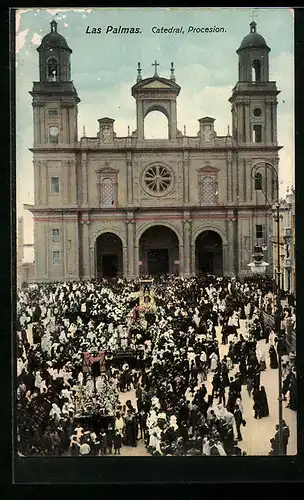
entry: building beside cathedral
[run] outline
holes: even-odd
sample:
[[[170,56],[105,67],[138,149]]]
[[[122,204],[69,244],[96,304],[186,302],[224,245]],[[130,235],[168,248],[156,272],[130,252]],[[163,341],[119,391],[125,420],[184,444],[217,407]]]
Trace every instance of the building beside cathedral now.
[[[138,127],[126,137],[116,137],[114,118],[104,117],[98,119],[99,128],[96,137],[78,137],[77,121],[79,97],[73,83],[70,61],[72,51],[63,36],[58,33],[56,21],[51,21],[51,30],[38,46],[40,79],[32,85],[32,99],[34,133],[33,156],[35,192],[34,206],[26,206],[34,216],[35,281],[70,280],[117,276],[131,277],[149,274],[175,273],[185,277],[201,273],[244,276],[250,274],[249,266],[255,244],[264,246],[272,232],[273,220],[271,206],[275,200],[278,165],[277,120],[277,86],[269,77],[269,48],[265,40],[257,31],[257,23],[251,22],[249,31],[238,49],[238,81],[232,90],[230,99],[232,127],[226,136],[217,136],[215,117],[198,117],[197,136],[188,136],[177,129],[178,96],[183,91],[176,80],[173,64],[168,78],[160,75],[156,61],[154,76],[142,78],[139,63],[136,81],[131,89]],[[168,139],[145,139],[145,117],[152,111],[160,111],[168,119]],[[265,260],[269,261],[273,252],[266,249]],[[272,167],[263,169],[266,164]]]

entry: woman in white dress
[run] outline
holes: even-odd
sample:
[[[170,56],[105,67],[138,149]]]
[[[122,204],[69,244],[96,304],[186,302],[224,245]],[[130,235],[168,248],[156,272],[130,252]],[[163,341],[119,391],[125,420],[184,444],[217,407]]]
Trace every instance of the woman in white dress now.
[[[217,368],[218,362],[218,357],[216,353],[214,352],[210,355],[209,359],[211,360],[211,364],[210,369],[213,373]]]

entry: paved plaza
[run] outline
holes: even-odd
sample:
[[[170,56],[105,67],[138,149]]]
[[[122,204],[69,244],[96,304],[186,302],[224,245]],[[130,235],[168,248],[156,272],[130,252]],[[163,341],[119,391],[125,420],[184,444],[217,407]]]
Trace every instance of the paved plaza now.
[[[278,390],[279,386],[278,381],[278,369],[270,369],[268,354],[269,344],[265,344],[265,339],[258,341],[258,346],[265,350],[267,369],[261,373],[261,386],[264,386],[267,394],[269,409],[269,416],[261,419],[254,419],[253,400],[247,393],[246,386],[242,386],[242,403],[244,412],[243,416],[246,421],[246,427],[242,429],[242,435],[243,439],[239,444],[240,448],[249,455],[253,456],[257,455],[262,456],[268,455],[271,449],[270,440],[275,434],[275,426],[279,423],[278,414]],[[287,402],[283,402],[283,417],[290,429],[290,435],[287,452],[288,455],[297,455],[297,413],[287,408],[286,409]],[[143,440],[139,440],[137,448],[125,447],[122,448],[121,454],[127,456],[150,456],[146,450]],[[216,328],[219,345],[220,356],[221,360],[225,354],[228,354],[228,345],[221,345],[221,325]],[[124,393],[120,393],[120,400],[123,405],[129,398],[136,407],[135,390]],[[205,384],[209,394],[212,392],[212,382],[213,374],[209,372],[207,380]],[[240,320],[240,328],[239,333],[245,333],[245,320]],[[226,388],[226,403],[228,399],[228,388]],[[218,400],[216,398],[213,405],[215,406]],[[230,372],[230,376],[234,374],[235,370]]]
[[[261,385],[265,387],[267,395],[269,408],[269,416],[261,419],[254,419],[253,400],[247,393],[246,386],[242,386],[242,394],[243,416],[246,421],[246,427],[242,429],[242,435],[243,439],[239,444],[242,450],[251,456],[267,456],[271,448],[269,440],[275,436],[275,427],[278,422],[278,369],[270,369],[268,355],[269,344],[265,344],[265,339],[258,341],[258,346],[265,350],[267,369],[261,373]],[[288,455],[297,455],[297,413],[287,408],[286,409],[287,402],[283,402],[283,417],[290,429],[290,435],[287,452]],[[147,451],[143,440],[139,440],[136,448],[123,446],[121,450],[121,456],[150,456]],[[135,389],[128,392],[120,393],[120,400],[123,405],[129,398],[132,402],[133,406],[136,406]],[[221,345],[221,326],[217,326],[216,329],[221,360],[225,354],[228,354],[228,345]],[[210,371],[205,383],[208,393],[212,393],[212,383],[213,375]],[[239,333],[246,333],[245,320],[240,320],[240,328]],[[28,338],[30,343],[32,343],[32,324],[28,329]],[[235,369],[228,374],[232,376],[239,365],[235,365]],[[228,388],[226,388],[226,400],[228,400]],[[217,399],[215,399],[214,406],[217,404]]]

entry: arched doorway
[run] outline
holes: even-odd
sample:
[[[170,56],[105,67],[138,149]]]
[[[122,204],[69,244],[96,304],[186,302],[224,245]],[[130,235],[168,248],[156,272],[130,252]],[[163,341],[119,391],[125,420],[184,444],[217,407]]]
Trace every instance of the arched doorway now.
[[[168,273],[173,274],[179,274],[179,244],[177,235],[169,228],[160,225],[156,225],[146,230],[142,235],[139,241],[139,258],[140,264],[139,271],[140,275],[146,275],[157,276]]]
[[[115,234],[109,232],[101,235],[97,238],[96,243],[96,278],[109,278],[118,277],[122,276],[123,272],[122,245],[120,238]]]
[[[196,249],[196,274],[204,274],[223,275],[223,251],[222,240],[220,236],[217,232],[210,230],[201,232],[196,239],[195,245]]]

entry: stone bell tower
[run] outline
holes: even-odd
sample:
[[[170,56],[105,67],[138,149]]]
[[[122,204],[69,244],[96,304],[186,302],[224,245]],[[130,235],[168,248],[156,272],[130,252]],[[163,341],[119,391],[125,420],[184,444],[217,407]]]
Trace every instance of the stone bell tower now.
[[[250,33],[244,37],[237,51],[239,60],[238,65],[238,82],[234,88],[232,95],[229,101],[231,102],[233,138],[240,143],[259,143],[270,146],[277,145],[277,96],[279,92],[274,81],[269,81],[269,53],[271,49],[267,45],[265,39],[257,31],[257,24],[253,20],[250,24]]]
[[[144,120],[148,113],[152,111],[160,111],[165,115],[168,121],[168,140],[176,141],[177,134],[177,106],[176,99],[180,91],[180,86],[175,81],[173,63],[171,63],[171,75],[169,80],[158,76],[157,69],[158,64],[156,60],[153,64],[155,68],[154,76],[142,80],[141,73],[140,63],[138,63],[138,70],[137,82],[132,88],[132,95],[136,100],[136,106],[137,128],[136,134],[139,141],[145,139],[144,132]]]
[[[34,99],[32,100],[34,119],[34,146],[38,146],[46,144],[74,144],[77,140],[77,120],[79,99],[75,88],[71,79],[71,69],[70,58],[72,51],[68,45],[64,37],[57,32],[57,21],[51,20],[51,30],[42,40],[40,45],[37,50],[39,54],[39,82],[34,82],[32,91],[30,93]]]

